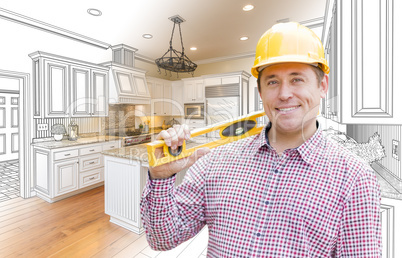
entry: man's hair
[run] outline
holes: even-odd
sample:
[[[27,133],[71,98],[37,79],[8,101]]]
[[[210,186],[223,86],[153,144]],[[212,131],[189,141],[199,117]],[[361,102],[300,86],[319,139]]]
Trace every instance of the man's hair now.
[[[323,78],[325,73],[324,72],[323,70],[318,67],[312,66],[310,67],[312,67],[314,72],[315,72],[318,84],[319,86]],[[261,70],[258,75],[257,82],[258,88],[259,93],[261,89],[260,83],[260,80],[262,72]]]

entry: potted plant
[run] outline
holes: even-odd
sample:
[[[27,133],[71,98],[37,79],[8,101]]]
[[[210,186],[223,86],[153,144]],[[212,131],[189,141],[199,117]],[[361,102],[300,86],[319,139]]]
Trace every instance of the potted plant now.
[[[66,130],[64,126],[65,125],[59,124],[55,124],[52,126],[51,133],[52,133],[55,140],[57,141],[61,141],[63,139],[63,135],[66,134]]]

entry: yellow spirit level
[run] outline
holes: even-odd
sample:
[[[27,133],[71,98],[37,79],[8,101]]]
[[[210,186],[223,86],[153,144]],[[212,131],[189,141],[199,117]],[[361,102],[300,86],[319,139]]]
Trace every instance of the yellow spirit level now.
[[[219,130],[220,139],[202,144],[186,150],[186,141],[183,142],[183,145],[178,148],[176,152],[174,152],[167,146],[163,140],[157,140],[147,144],[147,148],[149,163],[150,167],[155,167],[164,164],[190,156],[196,150],[203,147],[207,147],[211,149],[219,146],[245,138],[256,134],[260,133],[264,126],[258,126],[256,118],[266,115],[264,111],[257,111],[233,120],[229,120],[214,124],[203,128],[197,129],[191,131],[191,138],[205,134],[214,131]],[[164,157],[160,158],[156,158],[155,154],[155,150],[163,146],[163,151]]]

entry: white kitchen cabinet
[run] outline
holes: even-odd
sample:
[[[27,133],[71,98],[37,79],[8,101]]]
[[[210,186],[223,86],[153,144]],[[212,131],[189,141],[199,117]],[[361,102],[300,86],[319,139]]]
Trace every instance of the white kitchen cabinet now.
[[[82,61],[41,52],[36,52],[29,55],[33,61],[33,86],[34,118],[75,117],[106,116],[108,112],[108,68],[98,65]]]
[[[395,21],[402,19],[394,15],[402,11],[402,5],[396,1],[390,0],[381,1],[377,0],[328,0],[324,28],[323,41],[331,70],[329,76],[329,93],[323,102],[322,109],[324,116],[340,123],[355,124],[402,124],[402,113],[397,111],[402,110],[402,103],[398,98],[402,93],[401,87],[393,87],[397,80],[397,73],[402,67],[402,60],[393,57],[398,55],[399,50],[395,47],[402,43],[402,32],[394,28],[394,24],[399,24]]]
[[[205,119],[186,119],[185,122],[189,127],[190,131],[196,129],[201,128],[206,126],[206,124],[204,120]]]
[[[156,116],[172,116],[172,82],[165,80],[153,78],[148,78],[148,84],[151,89],[151,115]]]
[[[91,72],[89,68],[81,66],[72,66],[71,69],[71,102],[72,116],[91,116],[91,100],[90,102],[91,95],[90,76]]]
[[[401,200],[382,197],[381,200],[381,206],[382,240],[382,257],[387,258],[402,257],[402,245],[398,244],[402,238],[402,202]]]
[[[91,69],[91,91],[92,111],[91,115],[96,116],[108,116],[108,94],[109,90],[108,83],[108,72],[103,70]]]
[[[63,161],[54,163],[54,171],[55,175],[54,186],[55,189],[54,196],[58,196],[74,191],[78,189],[78,159],[68,159],[67,161]]]
[[[119,148],[121,145],[120,141],[113,141],[109,142],[88,144],[62,148],[50,149],[35,145],[33,150],[34,186],[37,196],[49,202],[54,202],[96,187],[102,185],[104,180],[103,167],[103,158],[102,151],[115,148]]]
[[[172,101],[171,103],[172,105],[171,110],[172,108],[171,115],[174,116],[179,116],[184,117],[184,109],[183,94],[184,86],[182,81],[174,81],[176,82],[172,82],[172,98],[171,96]]]
[[[204,103],[205,99],[205,92],[204,82],[202,79],[198,78],[195,79],[192,78],[188,79],[183,79],[183,103]]]
[[[68,63],[52,60],[43,60],[43,78],[39,78],[43,86],[43,87],[38,88],[40,94],[44,91],[44,96],[42,95],[40,99],[35,101],[42,101],[43,108],[40,109],[36,112],[44,112],[46,117],[67,117],[69,113],[69,69]],[[41,76],[38,73],[37,76]]]

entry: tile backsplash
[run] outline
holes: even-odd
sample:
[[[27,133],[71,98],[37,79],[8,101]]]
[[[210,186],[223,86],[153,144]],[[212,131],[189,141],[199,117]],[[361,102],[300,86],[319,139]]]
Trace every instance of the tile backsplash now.
[[[109,105],[109,116],[101,118],[102,122],[102,128],[104,128],[104,134],[111,134],[128,130],[132,130],[135,128],[136,124],[135,105],[125,104],[115,104],[113,105]]]

